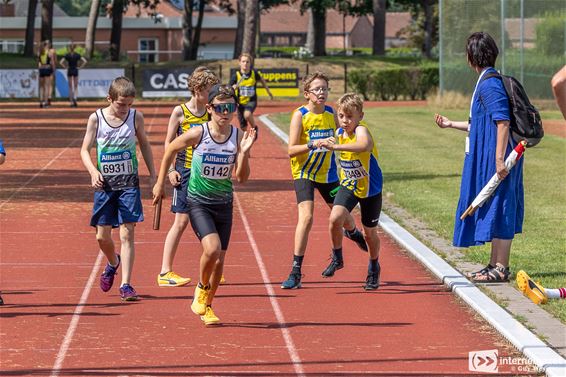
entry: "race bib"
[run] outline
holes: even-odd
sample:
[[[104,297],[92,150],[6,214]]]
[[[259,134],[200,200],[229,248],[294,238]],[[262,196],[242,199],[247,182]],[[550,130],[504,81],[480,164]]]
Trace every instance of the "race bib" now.
[[[206,178],[211,179],[231,179],[232,171],[235,160],[235,155],[206,154],[203,154],[201,175]]]
[[[321,139],[325,139],[329,137],[333,137],[334,135],[334,130],[332,129],[319,129],[317,130],[312,130],[308,132],[309,134],[309,139],[313,141]],[[329,151],[329,150],[323,147],[321,147],[311,151],[316,153],[325,152]]]
[[[340,160],[340,165],[343,171],[345,178],[351,180],[358,180],[368,176],[367,172],[360,161],[358,160],[346,161]]]
[[[132,154],[128,151],[122,151],[118,152],[102,154],[100,160],[100,165],[101,173],[106,176],[126,175],[134,173],[133,168]]]
[[[243,86],[239,87],[240,96],[251,97],[253,97],[255,94],[255,87],[253,86]]]

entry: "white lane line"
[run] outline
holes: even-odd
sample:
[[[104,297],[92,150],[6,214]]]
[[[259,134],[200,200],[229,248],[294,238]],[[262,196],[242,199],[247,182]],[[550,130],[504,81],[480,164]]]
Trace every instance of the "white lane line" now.
[[[256,242],[251,230],[249,223],[236,193],[234,193],[234,200],[238,208],[245,229],[263,280],[266,289],[269,297],[270,302],[281,330],[289,355],[294,367],[295,373],[299,376],[304,377],[305,375],[300,357],[299,356],[283,315],[282,311],[276,299],[276,295],[270,282],[267,270]]]
[[[50,166],[63,154],[68,150],[69,150],[74,143],[82,139],[76,139],[69,143],[66,148],[59,153],[30,178],[21,186],[15,191],[6,199],[0,203],[0,210],[15,196],[22,190],[28,186],[38,176],[45,170]]]
[[[103,257],[103,253],[99,251],[99,253],[93,267],[78,304],[76,306],[66,333],[54,363],[51,373],[51,377],[59,376],[65,358],[80,319],[80,317],[94,282],[98,274]]]

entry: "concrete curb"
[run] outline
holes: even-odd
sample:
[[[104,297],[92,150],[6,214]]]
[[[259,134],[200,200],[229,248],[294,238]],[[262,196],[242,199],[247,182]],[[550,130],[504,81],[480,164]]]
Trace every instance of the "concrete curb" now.
[[[420,241],[385,214],[381,213],[380,224],[382,228],[386,232],[406,249],[446,285],[487,321],[540,369],[544,371],[548,377],[557,377],[566,376],[566,360],[515,319],[505,310],[492,300],[460,273]],[[288,135],[283,132],[265,115],[261,115],[259,119],[277,136],[284,142],[288,144]]]

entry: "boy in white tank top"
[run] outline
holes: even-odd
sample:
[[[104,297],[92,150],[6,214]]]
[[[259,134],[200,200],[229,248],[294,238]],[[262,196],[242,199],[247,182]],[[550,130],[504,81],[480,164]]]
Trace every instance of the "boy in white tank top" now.
[[[95,190],[93,212],[90,224],[96,228],[96,239],[108,262],[104,271],[100,278],[100,287],[106,293],[112,286],[118,266],[122,263],[122,279],[119,291],[122,301],[134,301],[138,299],[138,295],[130,283],[135,253],[134,244],[134,228],[136,223],[144,220],[139,184],[138,163],[136,152],[136,137],[150,175],[150,185],[155,183],[155,172],[151,147],[145,132],[143,114],[131,108],[135,95],[135,86],[127,77],[118,77],[112,81],[107,99],[110,105],[98,110],[89,116],[86,132],[81,149],[81,159],[91,177],[91,185]],[[121,253],[117,255],[111,235],[112,228],[120,227]],[[89,150],[96,145],[97,149],[97,164],[92,163]]]

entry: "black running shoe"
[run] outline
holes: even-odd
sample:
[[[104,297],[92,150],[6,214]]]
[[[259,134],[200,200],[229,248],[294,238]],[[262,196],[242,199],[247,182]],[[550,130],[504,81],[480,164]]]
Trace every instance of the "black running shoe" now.
[[[368,273],[364,287],[364,290],[368,291],[371,290],[377,290],[379,286],[379,269],[377,273]]]
[[[282,281],[281,288],[284,289],[296,289],[301,288],[301,282],[302,274],[300,273],[291,272],[288,278],[288,279],[283,282]]]
[[[344,236],[349,239],[353,241],[357,244],[359,248],[365,252],[368,252],[368,247],[366,242],[361,231],[357,229],[356,230],[354,234],[352,235],[345,229],[343,229]]]
[[[338,259],[333,255],[332,255],[330,264],[328,266],[322,273],[323,278],[324,277],[331,277],[334,275],[335,271],[343,268],[344,264],[343,260],[339,259]]]

